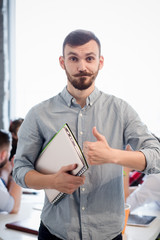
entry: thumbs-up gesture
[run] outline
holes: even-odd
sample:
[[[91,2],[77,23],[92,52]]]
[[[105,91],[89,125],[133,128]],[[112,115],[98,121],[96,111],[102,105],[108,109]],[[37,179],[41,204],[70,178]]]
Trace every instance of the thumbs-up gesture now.
[[[84,142],[83,147],[83,151],[85,156],[87,160],[90,165],[97,165],[111,162],[108,160],[111,158],[112,150],[109,146],[106,140],[106,138],[97,131],[96,127],[93,127],[93,131],[92,129],[93,134],[97,140],[96,142]]]

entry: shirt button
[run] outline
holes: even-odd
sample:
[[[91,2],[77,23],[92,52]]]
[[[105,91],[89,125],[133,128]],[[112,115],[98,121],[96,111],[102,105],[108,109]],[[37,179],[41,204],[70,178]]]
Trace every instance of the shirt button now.
[[[80,113],[80,117],[82,117],[82,113]]]
[[[82,189],[83,193],[85,190],[84,186]]]
[[[85,209],[85,207],[82,207],[83,212]]]
[[[84,134],[82,133],[84,132],[80,131],[80,135]]]

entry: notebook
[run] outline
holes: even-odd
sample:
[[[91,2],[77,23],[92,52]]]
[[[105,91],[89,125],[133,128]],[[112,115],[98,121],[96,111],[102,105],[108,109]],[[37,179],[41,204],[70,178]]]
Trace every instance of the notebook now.
[[[44,174],[48,174],[55,173],[60,170],[61,167],[76,163],[77,164],[77,168],[70,173],[76,176],[80,176],[88,169],[88,165],[83,153],[75,137],[67,123],[66,123],[50,141],[47,145],[42,151],[35,165],[36,170]],[[45,189],[45,192],[50,202],[54,204],[57,204],[66,194],[54,189]]]

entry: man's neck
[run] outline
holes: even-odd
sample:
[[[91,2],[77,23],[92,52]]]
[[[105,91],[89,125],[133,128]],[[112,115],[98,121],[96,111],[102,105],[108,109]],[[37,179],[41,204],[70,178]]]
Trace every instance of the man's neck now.
[[[86,100],[89,95],[93,92],[95,88],[94,84],[87,89],[83,90],[79,90],[75,88],[69,83],[67,85],[67,89],[70,94],[76,99],[77,105],[78,103],[81,107],[82,109],[86,104]]]

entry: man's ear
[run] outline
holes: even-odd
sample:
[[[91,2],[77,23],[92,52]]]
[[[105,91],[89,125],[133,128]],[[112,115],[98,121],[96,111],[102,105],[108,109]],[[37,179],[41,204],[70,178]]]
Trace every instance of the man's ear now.
[[[99,70],[101,70],[103,68],[104,62],[104,57],[102,56],[100,56],[99,66]]]
[[[61,56],[59,58],[60,67],[61,65],[62,69],[65,69],[64,58],[65,57]]]
[[[6,158],[8,154],[9,153],[5,150],[2,150],[0,153],[0,162],[3,162]]]
[[[3,161],[7,158],[8,154],[7,150],[3,150],[1,154],[2,154],[2,159]]]

